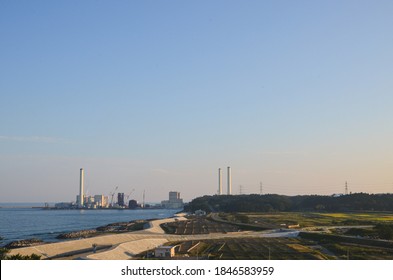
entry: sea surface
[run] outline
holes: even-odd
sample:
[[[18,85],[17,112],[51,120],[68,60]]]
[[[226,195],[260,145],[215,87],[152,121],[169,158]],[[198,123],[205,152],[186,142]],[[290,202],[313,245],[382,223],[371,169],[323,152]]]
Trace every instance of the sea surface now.
[[[3,240],[0,240],[0,246],[3,246],[12,241],[25,239],[36,238],[49,242],[61,241],[55,237],[62,233],[85,229],[91,229],[111,223],[130,221],[140,219],[159,219],[173,216],[179,209],[175,210],[171,209],[143,209],[131,210],[127,209],[81,210],[45,210],[41,208],[31,208],[31,206],[6,207],[1,204],[0,213],[0,236]]]

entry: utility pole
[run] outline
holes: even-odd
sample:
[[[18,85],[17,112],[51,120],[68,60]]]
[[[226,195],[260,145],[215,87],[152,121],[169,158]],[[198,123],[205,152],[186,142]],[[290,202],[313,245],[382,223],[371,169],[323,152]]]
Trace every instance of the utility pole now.
[[[261,181],[260,183],[260,195],[264,194],[263,193],[263,186]]]
[[[345,185],[345,195],[348,195],[348,185],[346,180]]]

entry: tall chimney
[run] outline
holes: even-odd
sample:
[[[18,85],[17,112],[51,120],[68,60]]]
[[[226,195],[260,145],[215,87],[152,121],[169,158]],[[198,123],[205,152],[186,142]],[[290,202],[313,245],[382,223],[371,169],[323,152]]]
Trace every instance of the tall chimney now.
[[[222,195],[222,171],[220,167],[218,170],[218,194],[221,195]]]
[[[227,167],[227,194],[229,195],[233,194],[231,193],[232,191],[232,185],[231,172],[231,168],[229,167]]]
[[[84,204],[84,171],[82,167],[80,170],[80,186],[79,203],[79,208],[83,208]]]

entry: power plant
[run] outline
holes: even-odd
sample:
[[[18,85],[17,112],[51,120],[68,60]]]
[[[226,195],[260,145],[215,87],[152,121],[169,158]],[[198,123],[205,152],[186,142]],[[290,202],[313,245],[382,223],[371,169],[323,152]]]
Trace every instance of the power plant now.
[[[162,204],[155,204],[153,205],[145,204],[145,191],[143,191],[143,202],[139,203],[134,199],[129,196],[136,190],[132,189],[127,195],[124,192],[116,192],[120,187],[116,186],[114,190],[107,196],[101,194],[95,195],[87,195],[84,190],[84,169],[80,167],[79,180],[79,193],[76,197],[76,202],[64,202],[56,203],[54,207],[56,209],[126,209],[149,208],[168,208],[173,209],[182,208],[184,204],[182,199],[180,197],[180,193],[176,191],[169,192],[169,200],[165,200],[160,203]],[[113,201],[116,197],[118,201]],[[115,197],[115,193],[118,195]]]

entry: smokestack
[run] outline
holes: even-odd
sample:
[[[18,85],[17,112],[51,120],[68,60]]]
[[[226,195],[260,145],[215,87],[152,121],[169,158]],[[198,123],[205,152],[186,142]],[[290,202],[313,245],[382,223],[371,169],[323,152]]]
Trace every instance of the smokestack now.
[[[227,167],[227,185],[228,183],[227,190],[227,194],[230,195],[231,195],[232,191],[232,186],[231,171],[231,167]]]
[[[84,204],[84,171],[82,167],[80,170],[80,186],[79,203],[79,208],[83,208]]]
[[[222,171],[220,167],[218,170],[218,194],[221,195],[222,195]]]

